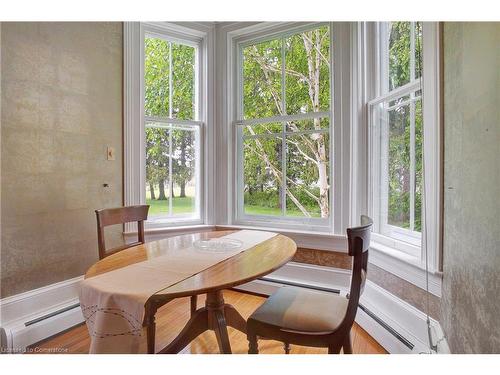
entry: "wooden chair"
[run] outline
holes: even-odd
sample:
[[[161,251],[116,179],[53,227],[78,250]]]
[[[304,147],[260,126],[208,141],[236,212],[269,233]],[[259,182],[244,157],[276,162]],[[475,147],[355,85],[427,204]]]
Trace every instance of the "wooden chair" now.
[[[360,296],[363,291],[367,273],[368,253],[372,220],[366,216],[361,216],[361,226],[347,229],[348,245],[348,254],[353,257],[353,266],[350,291],[347,297],[334,294],[293,287],[282,287],[251,315],[247,321],[247,336],[249,343],[249,354],[258,354],[258,337],[276,340],[284,343],[285,353],[289,354],[289,344],[317,347],[328,347],[328,353],[340,353],[341,348],[347,355],[352,353],[350,333],[357,311]]]
[[[99,259],[101,259],[125,249],[145,243],[144,230],[144,222],[147,218],[149,209],[149,205],[138,205],[134,206],[122,207],[115,208],[96,210],[97,224]],[[138,241],[111,249],[106,250],[104,230],[105,226],[128,223],[129,222],[137,222],[138,226]]]
[[[145,243],[144,222],[148,218],[149,205],[137,205],[135,206],[131,206],[97,210],[96,209],[97,225],[99,259],[102,259],[110,255],[126,249],[132,247]],[[128,223],[129,222],[137,222],[138,228],[138,241],[120,246],[112,249],[106,250],[104,228],[111,225]],[[195,294],[191,299],[190,305],[191,315],[193,315],[197,308],[197,297]]]

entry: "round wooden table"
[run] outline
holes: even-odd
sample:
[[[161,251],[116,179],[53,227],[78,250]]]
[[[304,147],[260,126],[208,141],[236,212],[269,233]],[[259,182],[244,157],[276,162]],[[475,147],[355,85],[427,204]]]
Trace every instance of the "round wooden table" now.
[[[219,347],[221,353],[232,353],[226,326],[230,326],[246,334],[246,321],[233,306],[225,303],[223,297],[223,290],[246,283],[276,270],[292,259],[296,250],[296,243],[288,237],[279,234],[274,237],[255,246],[156,293],[149,298],[145,305],[145,312],[144,324],[147,328],[148,353],[155,353],[155,316],[157,309],[176,298],[203,294],[207,294],[205,306],[199,309],[194,308],[190,319],[176,338],[158,353],[177,353],[203,332],[211,329],[215,332]],[[85,278],[91,277],[136,263],[162,256],[174,256],[176,252],[180,251],[199,239],[209,239],[227,235],[236,231],[214,231],[182,235],[140,245],[127,249],[109,256],[97,262],[87,271]]]

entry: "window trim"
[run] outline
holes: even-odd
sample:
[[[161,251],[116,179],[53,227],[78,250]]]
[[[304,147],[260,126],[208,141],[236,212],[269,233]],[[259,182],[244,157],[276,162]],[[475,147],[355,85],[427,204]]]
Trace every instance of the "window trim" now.
[[[156,116],[144,116],[144,87],[143,83],[144,61],[144,38],[146,34],[175,42],[197,47],[197,68],[195,72],[198,85],[196,94],[198,98],[198,106],[195,120],[168,119],[160,118],[160,122],[166,122],[182,125],[193,125],[199,128],[199,141],[197,146],[199,150],[198,180],[199,200],[199,216],[195,219],[176,218],[170,222],[146,223],[146,229],[153,230],[182,226],[195,226],[205,224],[213,224],[213,189],[214,180],[208,178],[210,171],[214,169],[214,157],[207,152],[214,141],[213,120],[214,115],[213,100],[208,94],[213,88],[213,75],[207,73],[213,68],[213,57],[214,35],[213,28],[199,24],[192,28],[169,22],[124,22],[124,205],[145,204],[145,122],[149,119],[156,120]],[[136,231],[136,223],[126,223],[125,228],[125,233]]]
[[[422,223],[422,246],[415,246],[398,240],[374,233],[372,239],[374,252],[380,252],[393,258],[402,261],[398,264],[412,264],[420,268],[424,268],[427,255],[431,274],[439,273],[439,260],[441,244],[441,194],[442,184],[440,176],[441,163],[440,100],[440,59],[439,24],[435,22],[422,22],[423,68],[425,72],[422,81],[421,89],[424,94],[422,98],[423,113],[424,153],[424,179],[426,196],[422,200],[422,209],[424,216]],[[368,143],[368,159],[372,159],[373,151],[370,107],[378,103],[398,97],[404,92],[419,86],[416,80],[394,90],[384,97],[378,97],[380,84],[378,77],[379,63],[378,48],[373,48],[378,42],[377,34],[378,24],[369,22],[363,25],[366,41],[364,50],[366,54],[365,69],[368,73],[368,90],[370,94],[366,103]],[[372,167],[369,162],[367,170],[368,194],[368,213],[373,216],[373,204]],[[394,267],[394,262],[385,262],[386,256],[377,257],[379,266],[391,272],[397,272]],[[376,79],[369,79],[376,74]],[[372,69],[367,65],[371,62]],[[391,248],[396,251],[386,251]],[[375,99],[369,100],[370,96]]]
[[[258,24],[228,32],[227,37],[228,109],[226,124],[232,145],[229,150],[228,155],[230,168],[228,172],[228,182],[231,188],[230,194],[232,198],[228,210],[228,224],[243,226],[258,226],[269,225],[285,229],[306,230],[312,232],[324,232],[344,235],[348,213],[340,207],[346,200],[336,196],[335,191],[348,192],[348,179],[341,179],[336,177],[345,172],[346,167],[341,161],[347,162],[348,158],[344,158],[342,154],[345,150],[345,146],[336,148],[345,130],[341,123],[341,111],[340,106],[345,103],[340,100],[336,101],[335,97],[340,98],[342,94],[341,90],[342,74],[346,74],[347,67],[341,63],[342,49],[348,47],[348,34],[340,32],[349,25],[342,23],[311,22],[307,23],[276,23],[264,22]],[[242,119],[240,91],[242,82],[240,61],[241,47],[247,45],[291,34],[317,27],[327,24],[330,28],[330,58],[333,63],[333,53],[339,61],[332,64],[330,79],[330,95],[331,101],[329,113],[330,125],[329,131],[330,137],[330,181],[332,181],[330,189],[330,215],[328,219],[293,218],[251,215],[243,215],[241,211],[241,204],[239,200],[244,198],[240,195],[242,181],[238,167],[241,162],[240,139],[236,127],[241,124],[254,121]],[[295,116],[317,117],[324,112],[290,115]],[[285,116],[277,116],[256,121],[280,119]],[[334,127],[334,122],[340,126]],[[347,189],[342,186],[347,184]]]
[[[200,74],[200,69],[203,63],[202,40],[182,38],[169,32],[160,32],[157,27],[146,24],[141,24],[141,70],[140,74],[141,80],[141,93],[142,103],[144,103],[145,93],[145,85],[144,78],[145,74],[144,67],[145,56],[144,49],[144,42],[146,38],[150,37],[162,40],[170,44],[175,43],[185,45],[195,49],[194,84],[195,84],[194,95],[196,98],[193,119],[187,120],[172,117],[172,79],[174,73],[171,66],[169,72],[169,99],[170,103],[169,108],[170,112],[168,116],[155,116],[145,114],[144,105],[142,108],[142,116],[141,127],[148,128],[148,123],[162,124],[163,126],[171,131],[174,125],[194,127],[195,136],[195,168],[196,182],[195,211],[193,215],[185,216],[173,216],[172,213],[173,204],[172,199],[172,192],[169,186],[169,214],[164,216],[164,218],[156,218],[154,222],[148,220],[145,224],[146,228],[159,228],[171,226],[174,220],[176,225],[183,224],[191,224],[196,225],[202,223],[201,201],[203,186],[203,180],[201,179],[202,167],[201,162],[202,150],[201,146],[203,121],[200,121],[203,104],[200,87],[202,84]],[[168,184],[171,185],[172,157],[169,157],[169,177]],[[170,45],[169,60],[172,65],[172,46]],[[170,148],[172,147],[170,135]]]
[[[411,21],[410,32],[410,43],[409,82],[390,91],[387,79],[389,76],[389,66],[387,61],[384,57],[389,53],[387,39],[382,40],[380,33],[387,33],[387,22],[381,22],[377,23],[374,47],[377,52],[377,56],[376,85],[374,90],[377,94],[375,98],[368,102],[368,124],[370,135],[372,162],[369,166],[371,178],[372,192],[369,198],[372,202],[369,206],[375,223],[374,230],[379,234],[380,240],[387,245],[395,243],[391,240],[396,240],[396,248],[418,258],[420,251],[421,233],[414,230],[398,227],[382,220],[382,218],[388,218],[388,209],[387,205],[388,193],[385,185],[380,192],[380,186],[374,185],[374,181],[381,181],[388,179],[387,170],[380,168],[380,164],[375,161],[387,157],[385,147],[380,148],[381,143],[380,134],[381,128],[378,124],[380,120],[375,118],[378,108],[382,104],[408,96],[403,102],[386,109],[387,110],[409,104],[410,128],[414,128],[415,114],[414,110],[415,102],[419,98],[414,94],[422,90],[423,83],[420,77],[415,78],[415,22]],[[410,183],[410,228],[414,225],[415,204],[415,154],[414,129],[410,137]],[[380,198],[375,201],[374,196]],[[379,204],[382,198],[383,203]],[[405,242],[411,246],[406,246]]]

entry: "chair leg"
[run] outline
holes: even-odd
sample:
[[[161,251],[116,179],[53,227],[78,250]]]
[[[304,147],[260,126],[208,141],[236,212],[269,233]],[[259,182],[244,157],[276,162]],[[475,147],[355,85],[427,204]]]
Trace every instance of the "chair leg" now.
[[[193,316],[197,309],[197,295],[192,295],[190,301],[190,307],[191,317]]]
[[[350,334],[349,332],[344,340],[343,345],[343,353],[346,354],[352,354],[352,347]]]
[[[339,354],[341,349],[341,346],[336,345],[332,345],[328,347],[328,354]]]
[[[256,335],[254,334],[248,334],[247,337],[249,343],[249,347],[248,354],[257,354],[259,353],[258,346],[258,340]]]
[[[148,324],[147,329],[147,353],[150,354],[155,354],[155,335],[156,327],[154,315],[150,323]]]
[[[284,342],[284,346],[285,354],[289,354],[290,352],[290,344],[288,342]]]
[[[146,327],[147,341],[147,354],[155,354],[155,336],[156,328],[155,315],[158,307],[153,304],[147,304],[145,313],[146,315],[146,323],[147,329]]]

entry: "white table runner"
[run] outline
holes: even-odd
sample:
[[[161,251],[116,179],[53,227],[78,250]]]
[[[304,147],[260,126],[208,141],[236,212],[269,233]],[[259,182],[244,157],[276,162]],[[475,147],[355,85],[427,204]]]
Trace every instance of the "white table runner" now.
[[[273,232],[242,230],[213,240],[224,238],[241,240],[243,245],[238,249],[221,252],[202,251],[192,246],[176,252],[174,256],[168,255],[137,263],[83,280],[79,292],[80,303],[91,339],[90,353],[138,353],[142,335],[142,324],[144,317],[146,301],[155,293],[194,275],[218,263],[255,246],[275,236]]]

